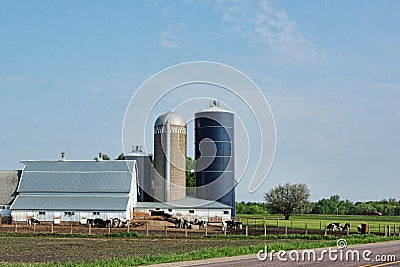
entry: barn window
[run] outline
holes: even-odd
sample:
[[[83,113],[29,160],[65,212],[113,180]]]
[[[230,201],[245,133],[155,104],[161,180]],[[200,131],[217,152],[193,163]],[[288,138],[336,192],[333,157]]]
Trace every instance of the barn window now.
[[[226,210],[222,213],[225,214],[229,214],[229,211]]]
[[[7,207],[3,206],[0,206],[0,209],[5,209]]]
[[[39,215],[46,215],[46,212],[42,211],[39,211]]]
[[[156,208],[157,211],[161,210],[159,209],[161,208]]]
[[[93,215],[100,215],[100,212],[93,212]]]
[[[172,209],[168,209],[168,212],[172,212]]]
[[[189,210],[190,215],[191,214],[194,214],[194,210]]]
[[[65,212],[65,214],[64,212],[65,216],[71,216],[75,214],[74,212]]]

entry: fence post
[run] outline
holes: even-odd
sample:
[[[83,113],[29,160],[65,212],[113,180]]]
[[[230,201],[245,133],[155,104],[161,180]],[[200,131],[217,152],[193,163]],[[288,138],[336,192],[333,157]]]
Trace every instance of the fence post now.
[[[386,238],[387,234],[387,228],[385,224],[384,229],[384,235]]]
[[[246,225],[245,231],[245,235],[248,236],[248,225]]]
[[[288,233],[287,229],[287,225],[285,225],[285,235],[289,234]]]
[[[207,224],[205,224],[205,236],[208,236]]]
[[[247,218],[246,219],[246,225],[250,224],[249,223],[248,221],[250,220]]]
[[[131,233],[130,232],[130,224],[128,221],[127,228],[127,234]]]
[[[327,228],[325,228],[324,235],[325,236],[327,236]]]
[[[16,234],[17,232],[17,222],[15,222],[14,231]]]
[[[149,236],[149,226],[147,222],[146,225],[146,236]]]
[[[108,235],[112,234],[111,233],[111,229],[110,225],[107,226],[108,230]]]
[[[370,225],[368,225],[368,234],[370,234]]]
[[[391,228],[390,230],[390,225],[386,226],[388,227],[388,236],[392,235],[391,234],[390,232]]]
[[[33,226],[33,233],[36,233],[36,223],[34,223]]]
[[[165,225],[165,237],[169,236],[167,234],[167,225]]]
[[[224,229],[224,236],[226,236],[227,232],[227,226],[225,224]]]
[[[264,236],[268,235],[267,234],[267,228],[265,224],[264,225]]]
[[[51,225],[51,234],[55,233],[54,232],[54,222],[52,222]]]
[[[185,237],[188,237],[187,229],[186,224],[184,227]]]
[[[73,234],[73,230],[72,223],[70,225],[70,234]]]
[[[393,233],[395,234],[393,234],[395,237],[396,233],[396,224],[394,224],[394,226],[393,230],[394,228]]]
[[[91,235],[91,223],[89,223],[88,234],[89,235]]]
[[[306,218],[305,227],[305,235],[307,235],[308,229],[308,222]]]

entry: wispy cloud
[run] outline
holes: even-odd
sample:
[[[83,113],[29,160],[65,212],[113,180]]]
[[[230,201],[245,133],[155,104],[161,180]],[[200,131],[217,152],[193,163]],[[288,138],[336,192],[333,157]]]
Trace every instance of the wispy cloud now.
[[[40,82],[53,81],[57,81],[61,80],[60,78],[51,76],[36,76],[28,74],[8,74],[1,71],[0,72],[0,81],[7,82]]]
[[[98,81],[86,83],[80,86],[82,91],[97,93],[95,92],[112,91],[122,91],[134,89],[137,85],[137,80],[131,75],[121,75],[118,77],[116,77],[100,81]]]
[[[219,2],[218,10],[221,12],[222,19],[230,24],[231,29],[239,33],[244,38],[253,44],[260,44],[265,47],[267,53],[273,56],[276,62],[282,64],[291,64],[309,62],[315,62],[318,56],[316,45],[299,30],[297,24],[293,21],[285,10],[276,8],[267,1],[260,1],[256,2],[250,1],[237,1],[233,2]]]
[[[180,46],[182,41],[181,42],[180,36],[184,35],[182,33],[185,29],[185,24],[181,22],[182,23],[168,23],[165,29],[160,35],[160,44],[165,47],[168,48],[174,48]]]

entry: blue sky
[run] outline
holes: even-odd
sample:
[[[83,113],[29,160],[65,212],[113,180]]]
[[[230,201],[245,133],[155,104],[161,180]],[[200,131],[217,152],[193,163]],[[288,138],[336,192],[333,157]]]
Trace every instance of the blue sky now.
[[[303,182],[309,185],[314,200],[336,194],[352,200],[369,200],[393,197],[399,199],[400,133],[400,115],[398,107],[400,96],[400,34],[399,1],[183,1],[38,1],[2,1],[0,8],[0,150],[0,169],[18,169],[22,159],[58,159],[60,150],[66,150],[68,159],[92,159],[100,150],[115,158],[122,150],[122,126],[126,108],[134,92],[148,77],[169,66],[188,61],[203,60],[220,62],[239,69],[256,82],[268,100],[275,118],[277,133],[277,148],[275,161],[270,174],[260,190],[253,194],[247,193],[247,185],[240,184],[237,191],[238,200],[262,201],[263,193],[273,186],[286,182]]]

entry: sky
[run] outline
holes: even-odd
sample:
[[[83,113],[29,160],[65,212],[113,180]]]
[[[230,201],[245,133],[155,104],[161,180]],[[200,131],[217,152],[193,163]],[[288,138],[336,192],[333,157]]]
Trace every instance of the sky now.
[[[400,199],[399,186],[400,113],[398,106],[400,95],[400,22],[398,1],[200,1],[177,1],[2,1],[0,8],[0,170],[21,169],[20,160],[57,160],[61,151],[66,151],[68,159],[93,159],[100,150],[115,159],[122,151],[122,136],[125,113],[132,97],[144,81],[156,73],[173,65],[193,61],[211,61],[228,65],[241,71],[256,83],[268,101],[274,117],[276,128],[276,152],[271,171],[262,186],[250,195],[246,181],[240,182],[236,191],[238,201],[263,201],[264,192],[281,183],[306,183],[310,189],[312,201],[338,194],[343,199],[362,201],[392,198]],[[193,140],[188,139],[189,155]],[[250,128],[249,143],[253,139]]]

